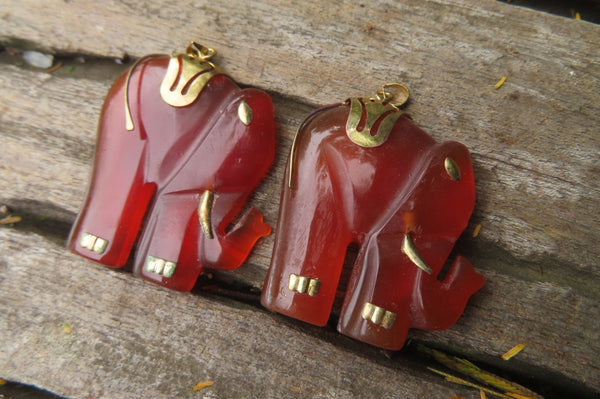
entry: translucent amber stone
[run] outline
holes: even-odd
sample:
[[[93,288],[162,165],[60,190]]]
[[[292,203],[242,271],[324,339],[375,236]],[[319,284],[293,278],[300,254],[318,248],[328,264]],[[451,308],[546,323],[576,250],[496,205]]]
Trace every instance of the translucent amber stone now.
[[[233,228],[225,230],[239,214],[251,193],[266,174],[274,158],[275,130],[272,101],[266,93],[253,89],[241,89],[226,76],[218,74],[210,79],[192,104],[180,107],[171,106],[161,98],[160,89],[170,58],[165,55],[144,60],[134,69],[129,82],[128,98],[134,130],[126,130],[125,88],[127,75],[123,74],[111,88],[105,101],[100,119],[93,174],[87,197],[71,233],[68,246],[73,252],[111,267],[121,267],[126,263],[137,240],[133,272],[149,280],[176,290],[186,291],[191,289],[203,267],[230,269],[238,267],[246,258],[258,238],[269,234],[271,228],[263,222],[262,215],[254,208],[245,214]],[[198,208],[206,191],[212,194],[208,232],[202,230]]]
[[[369,148],[359,146],[348,138],[346,127],[350,109],[347,103],[325,108],[307,120],[299,132],[295,147],[291,180],[284,183],[273,255],[263,292],[262,303],[267,308],[322,327],[329,319],[348,245],[355,242],[360,248],[346,288],[338,326],[341,333],[376,346],[395,350],[402,348],[409,327],[437,330],[451,327],[462,313],[469,297],[483,286],[484,279],[465,258],[458,256],[443,279],[437,279],[457,239],[466,226],[474,206],[475,194],[473,170],[469,153],[465,146],[456,142],[438,143],[404,116],[398,118],[384,144]]]

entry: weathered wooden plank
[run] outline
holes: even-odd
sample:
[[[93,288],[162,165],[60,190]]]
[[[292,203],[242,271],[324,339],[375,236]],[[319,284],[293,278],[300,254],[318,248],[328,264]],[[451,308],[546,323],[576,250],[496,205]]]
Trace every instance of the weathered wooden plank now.
[[[2,228],[0,232],[0,329],[2,336],[0,347],[0,374],[5,378],[36,385],[68,397],[97,398],[151,397],[156,398],[191,397],[222,398],[249,397],[281,398],[292,397],[365,397],[365,393],[378,397],[447,397],[451,394],[470,394],[467,390],[449,386],[409,360],[390,360],[378,354],[376,349],[363,346],[328,330],[306,327],[300,323],[287,320],[259,308],[223,299],[172,292],[147,284],[127,273],[111,271],[69,254],[40,234]],[[197,394],[191,390],[200,381],[215,381],[214,385]],[[61,323],[67,323],[71,330],[68,334]],[[349,361],[348,350],[355,352]]]
[[[562,268],[543,267],[551,271],[539,274],[538,265],[528,265],[518,260],[506,260],[500,255],[490,254],[487,241],[473,239],[462,245],[489,280],[487,284],[473,299],[464,316],[454,328],[443,332],[413,332],[410,336],[456,348],[475,356],[487,355],[498,356],[515,343],[526,342],[529,348],[520,355],[518,366],[524,369],[532,365],[555,371],[596,388],[599,371],[595,360],[600,354],[600,347],[589,343],[597,342],[600,311],[597,306],[598,298],[593,290],[588,290],[585,281],[569,280],[567,285],[555,280],[567,275]],[[4,67],[2,73],[12,105],[3,120],[3,139],[4,149],[2,167],[8,183],[3,190],[4,202],[27,214],[44,216],[63,221],[63,231],[57,232],[48,256],[54,258],[70,257],[61,247],[66,236],[66,228],[73,219],[83,196],[90,167],[90,149],[95,139],[93,114],[96,107],[80,101],[78,96],[64,94],[77,92],[100,93],[108,88],[110,82],[56,77],[49,78],[43,73],[26,71],[13,67]],[[284,161],[278,154],[277,166],[255,196],[253,202],[266,212],[266,218],[274,224]],[[261,242],[247,265],[229,275],[260,288],[272,246],[272,237]],[[49,104],[57,104],[53,111],[66,115],[41,134],[35,131],[41,120],[52,119],[50,110],[40,109],[36,112],[26,104],[29,100],[19,97],[24,93],[40,94],[33,89],[43,92]],[[280,130],[291,134],[306,106],[295,107],[293,102],[276,97],[276,107],[287,111],[279,121]],[[108,295],[121,290],[107,280],[103,285]],[[15,262],[25,265],[36,265],[25,259],[11,258],[3,261],[7,264]],[[72,267],[95,269],[90,262],[82,260]],[[120,313],[138,309],[135,305],[124,302]],[[85,303],[95,302],[94,296],[84,296],[78,300]],[[283,147],[289,144],[289,137],[283,137],[278,144]],[[529,273],[517,273],[513,270],[519,267],[529,268]],[[137,295],[143,296],[155,287],[151,286]],[[3,230],[8,239],[14,239],[11,231]],[[55,287],[52,294],[61,295],[60,287]],[[23,198],[31,201],[23,204]],[[26,220],[24,224],[36,224]],[[41,235],[50,236],[42,230]]]
[[[299,6],[275,1],[218,3],[208,5],[197,2],[104,2],[102,9],[92,2],[27,2],[0,2],[3,41],[27,40],[40,48],[106,56],[168,52],[193,38],[218,48],[219,62],[236,80],[267,89],[274,95],[279,127],[278,153],[274,169],[252,199],[274,226],[284,165],[294,129],[314,105],[334,102],[353,95],[366,95],[384,81],[400,80],[410,85],[415,97],[408,109],[414,120],[439,140],[459,139],[472,149],[477,179],[478,201],[469,232],[478,222],[484,226],[478,238],[464,237],[460,248],[488,278],[487,286],[472,299],[464,317],[451,330],[436,333],[414,332],[411,336],[451,347],[487,361],[520,341],[528,348],[506,366],[524,373],[533,367],[536,374],[555,373],[600,391],[599,351],[599,218],[596,210],[600,194],[599,134],[600,27],[583,22],[555,17],[490,1],[477,5],[464,1],[435,1],[371,2],[365,6],[324,2]],[[122,280],[131,285],[131,297],[157,296],[201,304],[205,298],[179,296],[132,280],[129,275],[100,270],[88,262],[75,260],[59,247],[85,193],[98,113],[109,79],[74,79],[2,66],[0,72],[3,95],[0,99],[0,199],[23,212],[60,221],[55,229],[38,221],[25,223],[22,231],[2,230],[1,266],[34,269],[44,256],[63,259],[83,270],[99,282],[91,296],[88,288],[48,284],[42,297],[53,302],[79,288],[81,308],[55,317],[72,315],[86,322],[98,337],[115,328],[79,313],[102,313],[94,298],[121,294]],[[69,373],[89,382],[96,370],[65,369],[65,376],[54,383],[39,370],[26,370],[27,338],[17,338],[21,352],[9,362],[12,377],[67,394]],[[236,272],[222,274],[255,287],[261,287],[273,243],[273,236],[261,241],[248,263]],[[21,305],[34,320],[47,320],[33,295],[23,296],[27,280],[21,279],[14,288],[3,271],[3,305],[16,313]],[[308,329],[315,338],[289,354],[297,362],[303,352],[334,339],[329,330]],[[123,387],[127,379],[105,365],[97,384],[110,387],[104,397]],[[227,318],[233,303],[215,300],[212,325],[235,323]],[[175,367],[162,381],[179,387],[177,375],[187,373],[184,365],[171,360],[162,362],[159,368]],[[122,338],[156,317],[140,313],[124,323]],[[117,320],[143,308],[141,301],[111,305]],[[195,364],[217,364],[227,358],[217,350],[205,352]],[[251,316],[245,339],[258,341],[259,317]],[[363,346],[340,337],[351,349],[346,362],[362,356]],[[120,355],[90,350],[85,357],[118,358],[134,346],[124,346]],[[32,251],[26,240],[46,242],[35,257],[14,253]],[[280,334],[267,349],[270,357],[275,347],[285,347],[288,333]],[[271,315],[275,326],[297,330],[299,325]],[[31,355],[45,338],[30,329]],[[272,383],[256,394],[273,397],[281,393]],[[3,334],[16,338],[7,318],[0,317]],[[176,328],[163,317],[159,331],[162,335]],[[133,366],[122,373],[143,386]],[[170,304],[155,302],[156,313],[168,313]],[[157,338],[147,347],[156,352],[166,342]],[[509,78],[499,91],[492,86],[502,75]],[[148,358],[137,358],[136,366],[152,367]],[[271,377],[291,386],[289,380],[274,371]],[[12,350],[12,340],[5,340],[0,351]],[[260,374],[253,367],[247,373],[258,382]],[[331,392],[311,391],[314,395],[335,396]],[[219,391],[226,398],[239,390]],[[177,344],[192,339],[182,333]],[[72,358],[60,357],[63,366]],[[250,307],[252,315],[264,314]],[[233,317],[245,317],[246,309]]]
[[[490,0],[478,5],[463,0],[433,1],[374,2],[341,6],[336,2],[297,5],[281,1],[229,2],[105,2],[101,8],[93,1],[63,3],[57,0],[40,3],[32,0],[5,4],[3,36],[29,40],[48,49],[119,57],[126,53],[137,56],[149,53],[168,52],[194,38],[216,47],[221,54],[220,63],[239,81],[316,104],[332,103],[349,96],[368,94],[384,82],[401,79],[413,89],[414,100],[410,110],[416,121],[440,139],[458,138],[475,152],[479,197],[476,219],[484,223],[483,238],[523,258],[541,260],[549,255],[579,271],[596,274],[600,248],[592,243],[599,219],[593,209],[600,190],[597,176],[599,172],[597,119],[600,109],[595,88],[600,82],[600,27],[589,23],[552,16]],[[509,79],[501,90],[493,91],[493,84],[505,75]],[[553,209],[551,219],[529,209]]]

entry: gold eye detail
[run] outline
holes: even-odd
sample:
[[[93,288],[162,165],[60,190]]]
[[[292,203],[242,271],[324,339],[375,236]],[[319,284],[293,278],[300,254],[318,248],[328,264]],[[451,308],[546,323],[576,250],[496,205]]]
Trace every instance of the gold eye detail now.
[[[243,124],[247,126],[251,123],[253,116],[252,110],[248,104],[246,102],[242,101],[239,106],[238,109],[238,117]]]
[[[444,162],[445,169],[450,178],[455,181],[460,181],[461,177],[461,174],[460,169],[456,162],[451,158],[447,157]]]

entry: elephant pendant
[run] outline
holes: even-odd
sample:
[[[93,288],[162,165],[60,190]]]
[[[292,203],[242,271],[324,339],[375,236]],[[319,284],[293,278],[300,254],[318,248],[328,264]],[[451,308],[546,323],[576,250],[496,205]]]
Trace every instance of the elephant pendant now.
[[[190,291],[203,268],[234,269],[242,264],[258,239],[270,233],[270,226],[264,223],[261,213],[254,208],[245,213],[231,229],[226,229],[238,216],[252,191],[265,176],[274,159],[275,135],[273,104],[267,93],[254,89],[241,89],[209,61],[216,54],[213,50],[191,42],[184,54],[152,55],[142,58],[114,82],[105,101],[100,119],[93,173],[86,200],[70,234],[68,246],[75,253],[108,266],[121,267],[125,265],[136,242],[134,273],[148,280],[175,290]]]
[[[451,327],[462,313],[469,297],[483,286],[484,279],[463,256],[456,257],[443,278],[438,277],[458,237],[466,227],[475,203],[474,175],[469,152],[465,146],[457,142],[438,143],[403,114],[399,108],[408,97],[408,91],[400,84],[387,85],[372,99],[355,98],[314,111],[298,129],[287,168],[288,179],[284,185],[272,261],[263,289],[262,304],[269,309],[320,326],[327,324],[337,291],[345,290],[337,329],[341,333],[370,344],[392,350],[402,349],[409,328],[439,330]],[[348,246],[353,242],[360,247],[346,287],[338,287]]]

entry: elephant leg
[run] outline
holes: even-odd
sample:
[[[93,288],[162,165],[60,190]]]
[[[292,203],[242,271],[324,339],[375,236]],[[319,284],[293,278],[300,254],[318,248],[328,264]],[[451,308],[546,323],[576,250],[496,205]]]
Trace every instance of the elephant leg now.
[[[485,279],[481,274],[477,273],[469,261],[461,256],[457,256],[443,281],[431,277],[418,279],[413,290],[413,297],[410,315],[412,327],[431,330],[440,330],[448,328],[455,324],[462,313],[469,298],[483,286]]]
[[[197,244],[198,237],[201,234],[197,214],[197,209],[201,194],[195,193],[167,193],[158,195],[150,213],[136,252],[134,273],[141,276],[145,279],[178,291],[188,291],[192,289],[201,271],[198,261]]]
[[[286,185],[283,191],[274,252],[263,290],[262,303],[268,309],[282,313],[313,324],[322,326],[327,323],[334,300],[348,245],[352,239],[351,233],[347,227],[342,207],[335,200],[327,166],[323,164],[315,171],[312,163],[298,160],[297,187],[291,189]]]
[[[250,195],[266,174],[274,158],[274,139],[275,131],[272,102],[267,94],[254,89],[246,89],[227,96],[223,109],[215,110],[212,124],[200,131],[191,143],[184,145],[178,144],[184,154],[178,164],[165,174],[167,185],[163,190],[173,192],[199,192],[203,199],[196,203],[197,212],[196,219],[202,218],[202,234],[198,235],[197,250],[199,263],[204,267],[229,270],[237,268],[245,261],[258,239],[269,234],[271,230],[270,226],[263,222],[263,215],[254,207],[240,217],[239,221],[231,226],[232,222],[239,216]],[[246,115],[242,119],[239,114]]]
[[[433,275],[428,274],[397,254],[393,249],[399,241],[396,234],[369,239],[359,254],[352,274],[338,326],[340,332],[367,343],[393,350],[398,350],[402,348],[409,328],[416,328],[434,330],[444,329],[453,325],[460,316],[469,297],[483,285],[485,279],[476,272],[470,263],[463,257],[457,257],[445,280],[441,282]]]
[[[367,238],[358,255],[352,272],[337,328],[339,332],[367,343],[393,350],[402,349],[410,323],[408,309],[410,305],[412,286],[417,269],[412,266],[408,268],[398,267],[398,254],[384,249],[396,244],[397,236],[372,236]]]
[[[113,86],[105,103],[99,127],[94,167],[91,182],[84,205],[72,229],[68,243],[70,250],[82,256],[112,267],[121,267],[126,263],[144,217],[149,202],[155,191],[154,184],[145,183],[143,165],[146,149],[146,141],[141,139],[139,131],[126,131],[124,109],[122,100],[124,75]],[[135,74],[131,84],[136,84],[138,75]]]
[[[151,211],[137,250],[134,273],[148,280],[178,291],[188,291],[192,289],[203,267],[226,268],[232,269],[240,266],[246,258],[258,239],[270,232],[270,227],[262,221],[262,215],[254,208],[245,214],[229,233],[223,234],[218,230],[214,230],[212,238],[207,238],[202,230],[199,218],[198,207],[202,200],[202,195],[194,192],[159,194]],[[212,217],[219,219],[221,208],[226,207],[229,197],[223,194],[216,197]],[[211,245],[215,260],[206,257],[205,248]]]

